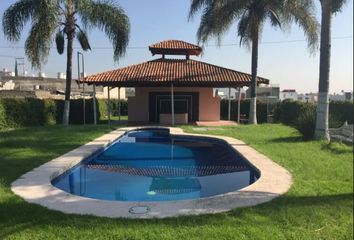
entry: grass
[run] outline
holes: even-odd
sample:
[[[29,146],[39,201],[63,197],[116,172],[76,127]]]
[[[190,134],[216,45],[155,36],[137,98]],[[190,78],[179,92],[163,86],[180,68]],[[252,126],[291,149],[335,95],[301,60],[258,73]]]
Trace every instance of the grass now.
[[[100,120],[99,119],[99,124],[107,124],[108,122],[108,117],[104,118]],[[117,116],[111,116],[111,119],[109,120],[114,121],[119,121],[119,117]],[[121,121],[126,121],[128,120],[128,116],[121,116]]]
[[[336,143],[330,145],[320,141],[301,142],[298,133],[292,128],[280,125],[268,125],[225,127],[222,131],[209,131],[205,133],[234,137],[244,141],[286,168],[293,174],[294,184],[286,194],[268,203],[249,208],[237,209],[221,214],[163,219],[141,220],[99,218],[90,216],[69,215],[47,209],[38,205],[28,203],[12,193],[9,185],[24,173],[97,137],[114,129],[114,126],[84,126],[65,127],[59,126],[28,128],[0,133],[0,239],[189,239],[317,239],[353,239],[353,147]],[[193,132],[191,127],[182,127],[186,132]]]

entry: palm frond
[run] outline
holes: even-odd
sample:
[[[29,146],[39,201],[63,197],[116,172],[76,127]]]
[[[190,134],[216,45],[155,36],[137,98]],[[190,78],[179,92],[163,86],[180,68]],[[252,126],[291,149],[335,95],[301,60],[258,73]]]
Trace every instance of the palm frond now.
[[[272,26],[276,28],[279,27],[281,30],[282,28],[282,24],[279,18],[277,13],[271,9],[269,9],[269,18]]]
[[[91,45],[90,47],[89,41],[87,35],[83,30],[79,29],[78,33],[77,31],[76,37],[79,42],[81,46],[84,51],[91,50]]]
[[[333,0],[331,1],[332,5],[331,8],[333,13],[337,13],[342,12],[343,7],[348,3],[348,0]]]
[[[125,13],[124,10],[113,1],[99,1],[95,2],[91,1],[91,4],[86,8],[78,12],[80,15],[85,28],[97,28],[105,33],[113,45],[114,51],[114,60],[118,62],[120,57],[124,56],[129,42],[130,26],[130,22],[128,17]]]
[[[75,0],[73,1],[74,5],[74,11],[78,12],[89,7],[92,2],[92,0]]]
[[[315,4],[311,1],[305,0],[293,0],[296,2],[293,5],[289,4],[284,9],[283,14],[284,12],[283,19],[285,15],[285,17],[299,25],[304,32],[305,37],[307,40],[308,49],[310,52],[310,54],[315,54],[319,47],[319,39],[320,25],[317,20],[315,15],[316,13],[316,8]]]
[[[207,6],[211,4],[212,4],[213,0],[192,0],[191,5],[188,16],[188,20],[192,20],[196,13],[199,12],[202,8]]]
[[[64,35],[62,31],[60,31],[56,34],[56,38],[55,38],[57,50],[60,55],[63,54],[65,45]]]
[[[20,41],[21,33],[25,24],[33,17],[34,10],[35,4],[34,6],[33,0],[21,0],[16,2],[16,3],[12,5],[4,12],[2,20],[2,27],[4,34],[5,37],[11,42],[16,42]]]
[[[32,26],[28,37],[25,43],[25,53],[28,58],[32,64],[32,68],[40,69],[43,62],[44,65],[48,60],[50,49],[52,45],[52,37],[54,34],[57,27],[57,16],[55,13],[55,7],[57,6],[51,5],[47,5],[45,6],[41,6],[47,8],[41,10],[47,14],[40,13],[35,15],[32,21]]]
[[[201,22],[197,34],[197,38],[198,42],[206,43],[210,37],[215,37],[219,46],[222,40],[223,35],[228,32],[230,28],[235,21],[242,13],[244,8],[249,4],[250,0],[241,0],[237,1],[229,0],[212,0],[204,9],[201,18]]]
[[[251,33],[250,28],[251,16],[249,11],[245,11],[241,17],[241,18],[238,23],[238,35],[240,38],[240,46],[242,45],[246,46],[250,51],[250,44],[252,40],[250,33]]]

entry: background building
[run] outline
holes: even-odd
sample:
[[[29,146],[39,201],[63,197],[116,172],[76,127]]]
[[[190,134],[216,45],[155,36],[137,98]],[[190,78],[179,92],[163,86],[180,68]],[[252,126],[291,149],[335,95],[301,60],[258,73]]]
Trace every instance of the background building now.
[[[286,99],[293,99],[294,101],[298,101],[298,92],[297,94],[296,90],[292,89],[285,89],[287,90],[283,90],[280,95],[280,100],[282,100],[282,101]]]
[[[58,74],[58,78],[34,77],[27,77],[21,76],[17,77],[7,76],[0,76],[0,98],[26,98],[30,97],[39,98],[43,98],[64,99],[64,97],[66,86],[66,80],[62,78],[63,76],[62,74]],[[71,94],[73,99],[77,98],[81,98],[83,94],[83,84],[78,85],[73,79],[71,86]],[[97,86],[96,89],[96,97],[102,99],[108,99],[108,87]],[[110,89],[110,95],[111,99],[118,99],[118,88]],[[93,87],[85,84],[85,96],[91,96],[93,93]],[[125,88],[120,88],[120,99],[126,99]],[[42,76],[46,76],[43,73]]]
[[[261,85],[257,86],[257,100],[263,101],[267,101],[268,99],[268,97],[276,97],[278,101],[279,99],[279,94],[280,90],[279,85],[273,85],[259,84]],[[246,92],[246,96],[247,98],[251,98],[251,90],[249,87]]]

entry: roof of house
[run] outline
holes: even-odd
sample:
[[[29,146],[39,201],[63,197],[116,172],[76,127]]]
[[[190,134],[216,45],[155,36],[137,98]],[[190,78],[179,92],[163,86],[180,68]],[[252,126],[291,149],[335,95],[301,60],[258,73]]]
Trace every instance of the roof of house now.
[[[203,49],[200,46],[188,43],[183,41],[177,40],[167,40],[149,46],[149,49],[153,55],[157,54],[178,55],[194,55],[199,56]]]
[[[160,86],[170,86],[172,83],[177,86],[215,87],[229,87],[250,86],[251,82],[251,75],[237,71],[194,60],[178,59],[165,59],[161,58],[158,59],[126,67],[97,74],[92,75],[85,78],[85,82],[89,84],[118,87]],[[257,82],[269,84],[269,80],[261,77],[257,77]],[[83,82],[80,78],[77,82]]]

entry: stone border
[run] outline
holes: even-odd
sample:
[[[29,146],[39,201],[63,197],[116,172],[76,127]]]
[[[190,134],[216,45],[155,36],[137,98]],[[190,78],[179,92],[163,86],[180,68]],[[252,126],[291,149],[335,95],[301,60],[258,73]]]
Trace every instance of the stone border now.
[[[259,180],[247,187],[237,191],[212,197],[189,200],[162,202],[127,202],[99,200],[86,198],[70,194],[56,188],[51,184],[51,180],[68,170],[96,152],[102,149],[122,135],[127,131],[148,128],[156,128],[158,127],[119,128],[118,129],[82,146],[31,171],[25,174],[13,183],[11,188],[14,193],[20,196],[30,203],[35,203],[46,207],[50,209],[72,214],[92,215],[96,216],[114,218],[118,217],[135,218],[156,218],[173,217],[183,215],[191,215],[226,212],[234,208],[252,206],[270,201],[284,193],[289,189],[292,183],[292,178],[289,172],[243,142],[233,138],[220,136],[193,134],[184,133],[180,128],[170,128],[170,135],[180,135],[207,138],[221,139],[230,145],[261,173]],[[129,213],[129,208],[137,206],[146,206],[151,209],[148,213],[142,214],[133,214]]]

